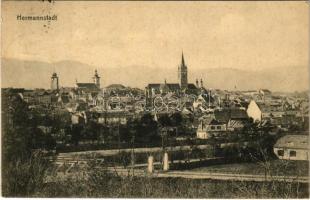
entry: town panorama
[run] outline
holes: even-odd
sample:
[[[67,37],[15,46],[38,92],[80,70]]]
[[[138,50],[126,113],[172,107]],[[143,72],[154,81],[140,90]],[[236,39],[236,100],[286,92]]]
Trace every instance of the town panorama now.
[[[90,1],[4,1],[2,5],[1,111],[1,193],[3,197],[52,198],[174,198],[267,199],[309,198],[309,93],[308,89],[309,33],[308,4],[304,2],[217,1],[213,2]]]
[[[275,94],[269,90],[263,88],[248,91],[209,89],[201,78],[194,83],[188,83],[188,71],[190,67],[186,65],[185,57],[182,52],[177,70],[178,74],[178,83],[170,83],[166,80],[161,83],[150,83],[143,89],[127,87],[120,84],[114,84],[106,86],[101,86],[101,78],[96,70],[88,83],[77,82],[73,87],[60,87],[59,78],[56,71],[50,77],[51,89],[2,88],[3,128],[14,129],[27,125],[27,130],[21,130],[23,134],[30,134],[31,142],[31,151],[40,151],[49,161],[53,167],[54,178],[64,177],[84,171],[92,160],[97,162],[98,166],[122,176],[143,176],[158,173],[164,177],[179,177],[191,179],[196,176],[217,180],[233,180],[270,181],[267,176],[278,176],[276,182],[286,178],[303,182],[307,180],[306,171],[306,162],[309,158],[308,145],[308,96],[302,93],[282,94]],[[267,175],[265,167],[266,163],[271,166]],[[283,176],[284,170],[290,170],[288,177]],[[208,171],[217,173],[210,175]],[[188,173],[182,173],[185,168]],[[221,166],[217,171],[216,166]],[[244,168],[250,168],[243,172]],[[253,174],[250,178],[248,173]],[[235,165],[236,169],[231,169]]]

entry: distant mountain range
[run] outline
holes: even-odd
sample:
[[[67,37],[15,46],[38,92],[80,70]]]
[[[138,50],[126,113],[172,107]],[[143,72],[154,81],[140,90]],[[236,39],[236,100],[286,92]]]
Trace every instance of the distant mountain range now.
[[[229,68],[193,69],[188,65],[189,75],[188,73],[189,82],[195,83],[196,78],[203,78],[205,87],[232,90],[249,90],[262,88],[266,88],[272,91],[290,92],[308,90],[308,69],[299,67],[294,68],[290,67],[280,68],[272,68],[265,70],[256,71],[232,69]],[[92,82],[92,77],[96,67],[75,61],[66,60],[54,63],[50,63],[35,61],[28,61],[4,58],[2,60],[1,76],[2,87],[46,88],[50,88],[50,77],[54,71],[60,76],[60,86],[69,86],[73,87],[76,80],[79,82]],[[106,67],[98,68],[98,74],[102,77],[101,84],[104,86],[117,83],[132,87],[144,88],[149,83],[163,83],[166,78],[168,83],[177,81],[177,62],[175,69],[157,68],[142,66]]]

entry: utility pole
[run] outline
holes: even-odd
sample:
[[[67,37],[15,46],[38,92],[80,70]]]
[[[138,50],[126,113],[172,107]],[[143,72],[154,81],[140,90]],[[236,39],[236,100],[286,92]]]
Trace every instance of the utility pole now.
[[[131,158],[131,162],[132,170],[132,174],[134,177],[134,172],[135,162],[135,158],[134,154],[135,144],[134,145],[135,141],[135,135],[133,135],[132,139],[132,143]]]

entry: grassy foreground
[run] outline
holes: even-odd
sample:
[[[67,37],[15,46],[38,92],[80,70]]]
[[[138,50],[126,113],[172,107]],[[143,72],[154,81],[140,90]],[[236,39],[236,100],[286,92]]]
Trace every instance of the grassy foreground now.
[[[229,181],[199,180],[176,178],[164,178],[134,177],[121,177],[101,171],[93,171],[87,180],[80,177],[68,178],[61,181],[56,179],[56,181],[44,184],[39,191],[35,192],[31,197],[95,197],[126,198],[308,198],[309,194],[308,189],[308,184],[303,184],[283,182],[251,182]]]
[[[274,175],[295,176],[308,176],[309,166],[309,161],[292,161],[282,160],[276,159],[278,160],[274,160],[266,162],[249,162],[239,163],[219,164],[213,165],[192,169],[193,171],[210,172],[226,173],[239,174],[264,174],[266,173]]]

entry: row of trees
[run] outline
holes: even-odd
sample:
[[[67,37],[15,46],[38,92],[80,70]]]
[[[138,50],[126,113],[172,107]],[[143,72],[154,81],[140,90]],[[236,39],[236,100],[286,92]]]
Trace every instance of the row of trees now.
[[[161,140],[162,134],[161,133],[163,128],[168,127],[172,128],[174,137],[176,134],[181,135],[188,135],[187,124],[184,125],[184,121],[183,116],[179,113],[175,113],[171,115],[165,114],[157,117],[157,119],[149,113],[142,115],[142,117],[129,119],[126,124],[112,124],[110,125],[100,124],[95,120],[89,119],[86,124],[76,124],[72,125],[69,123],[62,127],[58,126],[58,133],[56,136],[57,140],[63,141],[63,143],[69,143],[77,145],[82,141],[91,141],[94,143],[100,142],[109,143],[125,143],[129,144],[133,142],[141,144],[153,144],[158,142]],[[57,128],[53,127],[56,131]]]

